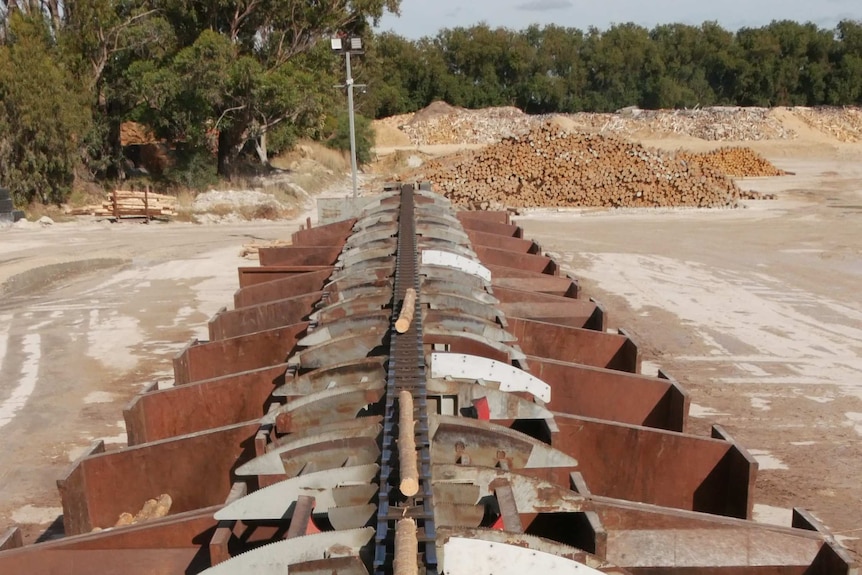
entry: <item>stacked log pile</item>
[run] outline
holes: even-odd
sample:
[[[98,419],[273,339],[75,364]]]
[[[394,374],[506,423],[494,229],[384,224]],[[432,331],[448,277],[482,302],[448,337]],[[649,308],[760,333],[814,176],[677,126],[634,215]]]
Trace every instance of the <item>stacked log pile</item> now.
[[[66,213],[72,215],[89,215],[105,217],[128,218],[142,217],[159,218],[176,216],[176,197],[145,191],[116,190],[108,195],[100,205],[91,205],[67,210]]]
[[[679,152],[676,157],[687,162],[698,162],[701,166],[710,168],[725,175],[733,177],[757,177],[780,176],[786,175],[786,172],[776,167],[752,149],[743,147],[723,147],[710,152],[702,153]]]
[[[688,162],[613,136],[567,132],[548,123],[522,136],[508,138],[481,151],[454,159],[431,162],[409,177],[429,180],[458,206],[474,209],[541,206],[554,207],[573,206],[596,207],[734,207],[742,196],[740,189],[727,177],[700,162]]]

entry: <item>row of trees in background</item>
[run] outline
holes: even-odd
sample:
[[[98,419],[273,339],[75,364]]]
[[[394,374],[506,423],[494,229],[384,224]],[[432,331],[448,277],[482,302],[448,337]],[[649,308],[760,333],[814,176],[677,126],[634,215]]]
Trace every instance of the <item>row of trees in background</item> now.
[[[519,31],[480,26],[442,30],[435,36],[412,41],[391,33],[372,35],[371,26],[386,12],[397,12],[401,0],[342,0],[322,2],[295,0],[0,0],[0,185],[10,188],[18,201],[64,202],[75,180],[108,181],[125,175],[119,126],[132,120],[146,125],[173,149],[174,162],[163,176],[168,182],[193,186],[217,175],[230,176],[241,162],[267,163],[269,156],[289,147],[299,136],[340,141],[337,116],[344,108],[343,94],[332,88],[343,80],[343,61],[329,50],[327,38],[337,33],[363,36],[368,53],[355,61],[356,82],[369,84],[367,93],[358,96],[358,111],[372,118],[413,111],[439,99],[465,107],[515,105],[530,113],[608,111],[635,104],[647,108],[715,105],[853,104],[862,101],[862,24],[846,20],[833,30],[784,21],[732,33],[711,22],[698,27],[675,24],[648,29],[627,23],[604,31],[535,26]]]
[[[175,162],[164,176],[176,183],[194,184],[216,174],[227,176],[235,173],[237,160],[247,150],[265,162],[269,150],[282,150],[299,136],[323,137],[328,113],[335,111],[339,93],[334,90],[338,60],[320,40],[339,33],[366,35],[385,12],[397,12],[401,0],[340,0],[323,2],[303,0],[222,0],[213,3],[194,0],[0,0],[0,185],[10,188],[19,204],[30,201],[59,202],[66,198],[75,177],[93,180],[122,177],[124,164],[120,144],[120,125],[128,120],[143,123],[174,149]]]
[[[669,24],[649,29],[632,24],[616,25],[607,30],[533,26],[521,31],[479,26],[441,30],[436,36],[412,41],[391,33],[376,36],[368,72],[373,89],[366,105],[369,114],[383,116],[412,111],[438,99],[463,107],[516,106],[529,113],[612,111],[632,105],[648,108],[675,108],[717,105],[765,106],[792,105],[844,105],[862,102],[862,22],[842,21],[834,30],[788,21],[777,21],[760,28],[745,28],[733,33],[710,21],[700,26]]]

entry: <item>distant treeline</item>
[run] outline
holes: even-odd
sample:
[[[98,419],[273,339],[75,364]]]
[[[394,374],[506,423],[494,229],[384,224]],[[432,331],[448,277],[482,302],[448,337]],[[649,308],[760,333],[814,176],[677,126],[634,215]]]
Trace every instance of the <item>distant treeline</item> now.
[[[151,139],[171,148],[171,163],[161,172],[146,176],[160,185],[200,188],[220,177],[230,177],[292,146],[298,138],[315,138],[337,144],[343,139],[345,95],[332,87],[344,81],[344,57],[331,51],[328,39],[337,34],[363,37],[367,52],[354,60],[357,82],[369,85],[358,101],[360,113],[373,118],[417,110],[438,99],[464,107],[514,105],[530,113],[608,111],[636,104],[644,108],[731,105],[856,104],[862,99],[862,22],[844,21],[833,30],[785,21],[733,33],[711,22],[701,26],[665,25],[650,30],[628,23],[604,31],[536,26],[520,31],[479,26],[446,30],[414,42],[390,33],[373,34],[371,23],[400,8],[400,0],[357,0],[337,2],[221,0],[217,3],[188,0],[0,0],[0,186],[9,188],[19,205],[34,201],[63,203],[78,182],[107,186],[131,174],[122,146],[121,125],[132,120],[149,128]]]
[[[372,88],[366,105],[369,113],[379,117],[416,110],[437,99],[469,108],[514,105],[530,113],[609,111],[632,105],[648,108],[675,108],[717,105],[763,106],[794,105],[845,105],[862,103],[862,22],[842,21],[834,30],[790,21],[776,21],[766,26],[731,32],[710,21],[700,26],[669,24],[649,29],[633,24],[616,25],[607,30],[533,26],[521,31],[483,26],[442,30],[435,36],[412,41],[388,32],[375,37],[366,72]]]

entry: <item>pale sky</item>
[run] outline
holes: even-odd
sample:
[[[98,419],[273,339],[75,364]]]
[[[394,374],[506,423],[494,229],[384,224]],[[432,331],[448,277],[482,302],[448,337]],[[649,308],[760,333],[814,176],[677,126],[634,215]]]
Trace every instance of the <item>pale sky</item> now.
[[[832,28],[841,19],[862,20],[862,0],[432,0],[401,0],[401,17],[388,15],[382,20],[379,30],[392,30],[406,37],[415,39],[424,36],[433,36],[442,28],[469,26],[483,21],[493,27],[502,26],[521,30],[532,23],[545,24],[549,23],[586,30],[591,25],[605,30],[612,23],[634,22],[650,28],[657,24],[678,22],[697,25],[708,20],[718,21],[726,29],[735,30],[745,26],[758,27],[775,20],[811,21],[823,27]]]

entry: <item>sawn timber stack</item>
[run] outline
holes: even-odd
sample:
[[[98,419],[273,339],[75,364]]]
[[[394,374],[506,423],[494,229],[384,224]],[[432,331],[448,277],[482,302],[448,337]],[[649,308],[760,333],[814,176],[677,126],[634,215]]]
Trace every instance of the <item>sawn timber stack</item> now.
[[[637,345],[623,332],[608,332],[606,315],[598,303],[581,297],[578,284],[501,212],[458,212],[439,194],[409,185],[371,199],[358,218],[295,232],[291,246],[260,249],[261,267],[240,268],[234,309],[220,311],[210,322],[210,341],[194,341],[174,358],[175,387],[144,390],[124,411],[130,446],[110,453],[98,442],[58,481],[66,538],[23,547],[14,527],[0,541],[0,573],[124,574],[315,573],[609,573],[742,575],[849,574],[859,571],[840,546],[806,511],[794,510],[793,526],[781,527],[751,522],[757,463],[717,425],[709,438],[687,434],[688,396],[669,375],[643,376]],[[171,497],[170,515],[134,525],[113,527],[119,515],[161,494]],[[414,313],[404,334],[394,330],[406,299],[413,299]],[[404,477],[415,479],[419,489],[400,491]]]

